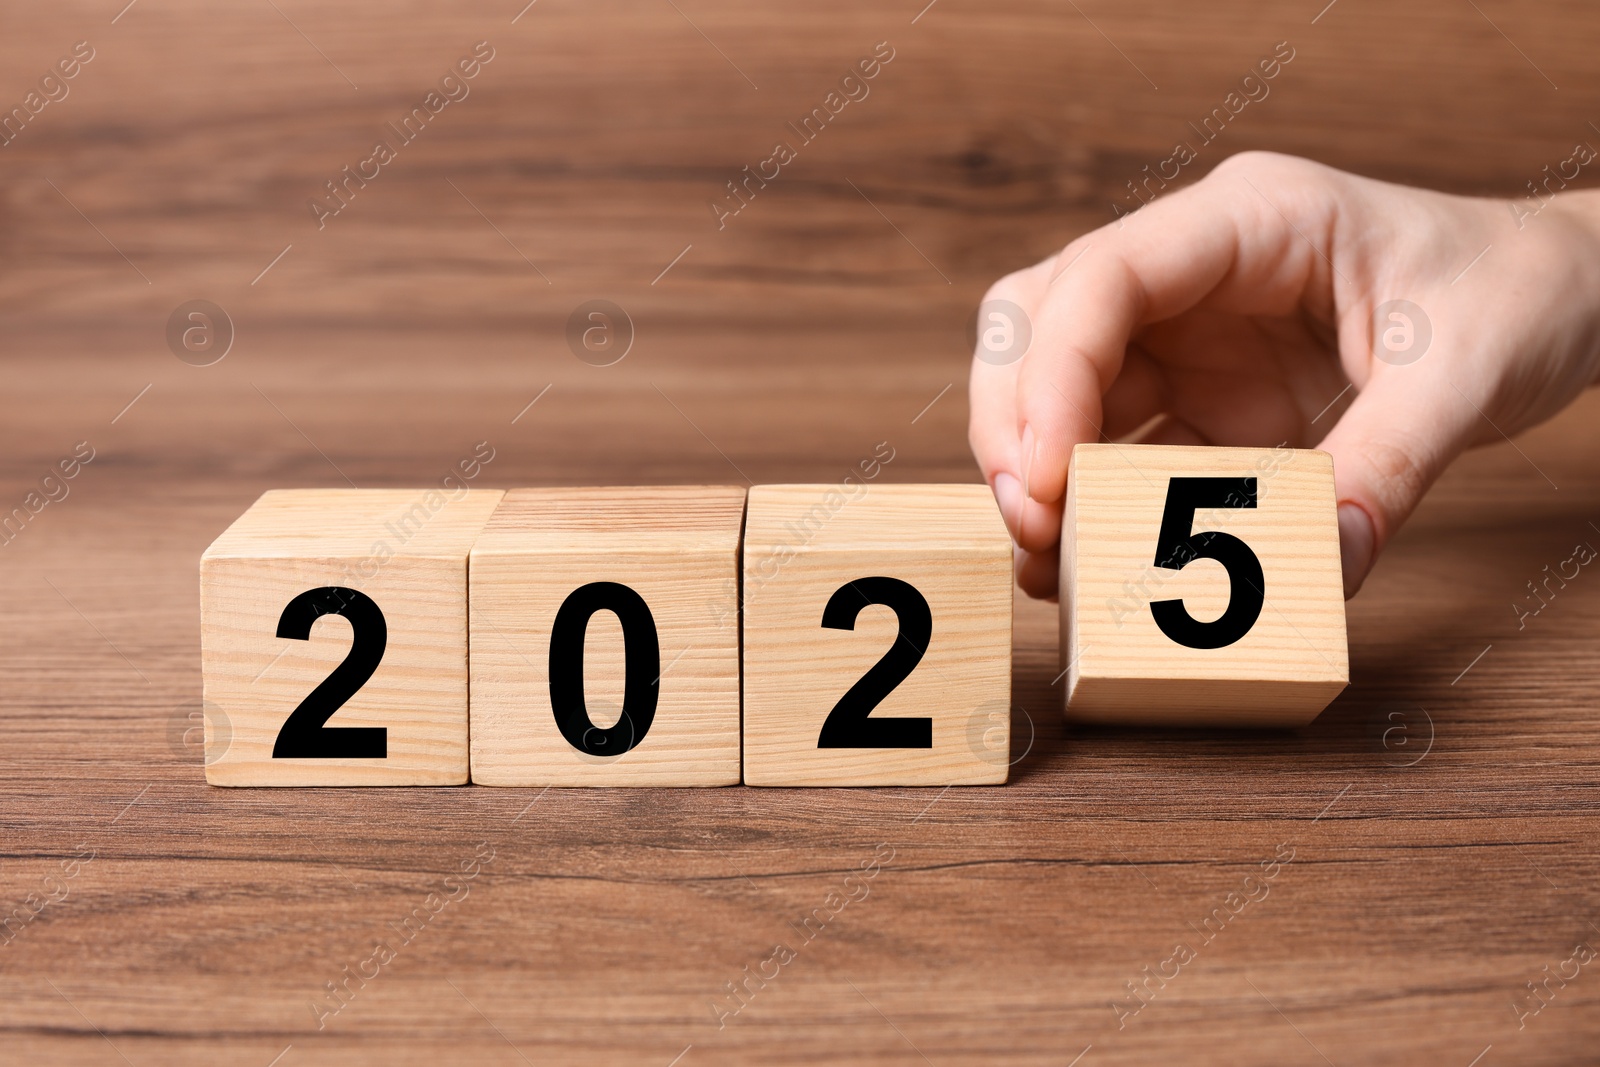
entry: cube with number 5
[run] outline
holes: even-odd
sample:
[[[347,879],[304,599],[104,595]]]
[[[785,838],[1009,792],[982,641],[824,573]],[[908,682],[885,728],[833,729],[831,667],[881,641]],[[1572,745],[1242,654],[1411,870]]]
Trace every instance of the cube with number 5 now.
[[[1349,683],[1344,605],[1331,456],[1312,450],[1095,444],[1073,449],[1063,523],[1060,598],[1063,667],[1068,671],[1067,718],[1083,722],[1200,725],[1300,725],[1312,719]]]

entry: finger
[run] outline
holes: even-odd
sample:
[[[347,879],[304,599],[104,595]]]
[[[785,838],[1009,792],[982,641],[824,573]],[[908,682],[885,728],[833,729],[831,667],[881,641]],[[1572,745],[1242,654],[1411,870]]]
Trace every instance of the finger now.
[[[1313,280],[1326,282],[1330,268],[1307,234],[1324,233],[1330,211],[1325,197],[1303,194],[1309,168],[1334,173],[1304,162],[1253,154],[1225,163],[1199,184],[1165,197],[1090,236],[1083,256],[1053,280],[1035,319],[1033,344],[1017,376],[1020,457],[1029,496],[1041,502],[1056,501],[1063,495],[1071,449],[1077,443],[1096,439],[1102,426],[1101,397],[1120,372],[1130,338],[1140,326],[1171,317],[1203,303],[1239,313],[1281,313],[1297,305]]]
[[[1019,547],[1030,552],[1043,552],[1055,547],[1060,535],[1062,520],[1062,503],[1042,504],[1022,494],[1021,516],[1015,538]]]
[[[1441,373],[1412,373],[1408,366],[1376,373],[1319,447],[1332,454],[1346,598],[1355,596],[1378,555],[1445,467],[1468,446],[1480,415]]]
[[[1013,331],[1025,330],[1031,335],[1031,318],[1048,283],[1050,260],[1007,276],[992,286],[984,299],[985,308],[992,301],[1007,301],[1022,310],[1023,323],[993,323],[980,320],[969,378],[969,442],[984,477],[994,491],[1006,525],[1015,539],[1023,523],[1023,495],[1021,491],[1018,425],[1015,407],[1018,363],[1023,353],[992,352],[985,346],[985,331],[997,325],[1010,326]]]
[[[1042,504],[1026,496],[1021,482],[1003,470],[995,475],[992,487],[998,507],[1010,533],[1019,548],[1030,551],[1045,551],[1054,546],[1060,534],[1062,508],[1060,503]]]
[[[1016,570],[1018,586],[1033,599],[1056,600],[1058,596],[1059,554],[1055,551],[1036,554],[1018,550],[1016,557]]]

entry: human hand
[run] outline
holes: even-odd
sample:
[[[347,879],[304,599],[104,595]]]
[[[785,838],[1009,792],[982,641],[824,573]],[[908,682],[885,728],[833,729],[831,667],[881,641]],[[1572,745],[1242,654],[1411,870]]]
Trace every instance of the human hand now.
[[[1077,443],[1133,437],[1141,443],[1316,447],[1332,453],[1346,597],[1353,596],[1381,551],[1445,467],[1467,447],[1501,440],[1556,414],[1596,379],[1600,367],[1600,193],[1562,192],[1535,214],[1505,201],[1465,198],[1374,181],[1289,156],[1247,152],[1224,161],[1205,179],[1073,241],[1056,256],[997,281],[985,298],[1018,304],[1031,321],[1032,339],[1021,359],[997,366],[980,346],[971,368],[969,441],[1017,545],[1017,581],[1033,597],[1056,593],[1063,503],[1071,451]],[[1384,305],[1395,299],[1415,304],[1395,320]]]

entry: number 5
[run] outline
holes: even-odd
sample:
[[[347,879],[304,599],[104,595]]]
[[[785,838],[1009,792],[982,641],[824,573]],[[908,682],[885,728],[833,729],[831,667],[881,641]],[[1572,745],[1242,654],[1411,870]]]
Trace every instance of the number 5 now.
[[[1257,478],[1171,477],[1155,552],[1154,566],[1178,571],[1196,558],[1210,558],[1222,563],[1230,578],[1230,598],[1224,614],[1212,622],[1199,622],[1190,615],[1180,598],[1151,602],[1150,608],[1158,628],[1176,643],[1194,649],[1219,649],[1240,640],[1255,625],[1264,604],[1265,584],[1261,563],[1252,549],[1236,536],[1220,531],[1191,532],[1197,508],[1257,508]]]

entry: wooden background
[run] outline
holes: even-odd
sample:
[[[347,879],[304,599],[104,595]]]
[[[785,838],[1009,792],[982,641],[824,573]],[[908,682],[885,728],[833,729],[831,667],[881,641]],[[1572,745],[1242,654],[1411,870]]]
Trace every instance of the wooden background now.
[[[8,6],[0,42],[0,103],[9,108],[79,39],[97,55],[0,155],[0,509],[9,510],[79,440],[97,457],[0,555],[0,909],[62,892],[0,950],[0,1023],[8,1061],[98,1064],[540,1063],[1435,1064],[1592,1063],[1600,1028],[1600,973],[1586,966],[1534,1016],[1526,984],[1600,939],[1597,789],[1600,581],[1585,571],[1519,631],[1512,604],[1584,539],[1600,543],[1600,405],[1590,400],[1518,442],[1558,490],[1506,445],[1473,455],[1439,485],[1350,609],[1352,689],[1298,734],[1062,730],[1052,609],[1018,605],[1016,731],[1036,735],[1006,788],[770,791],[220,790],[206,787],[187,726],[199,696],[196,567],[201,549],[264,488],[304,485],[406,486],[433,480],[484,439],[496,450],[480,484],[537,485],[834,477],[889,440],[891,481],[976,479],[964,436],[968,321],[987,283],[1106,219],[1126,180],[1158,159],[1282,39],[1297,57],[1190,169],[1197,175],[1238,149],[1272,147],[1392,180],[1505,197],[1600,133],[1599,13],[1577,0],[1078,2],[739,4],[716,0],[413,3],[100,1]],[[470,89],[320,231],[305,203],[482,39],[496,52]],[[720,232],[706,203],[882,40],[896,56],[855,103]],[[495,855],[477,879],[320,1030],[309,1004],[482,843]],[[1295,860],[1123,1028],[1111,1005],[1283,845]],[[622,304],[637,330],[628,358],[604,369],[574,359],[562,335],[573,308],[598,297]],[[238,333],[228,357],[203,369],[175,359],[163,336],[172,309],[200,297],[225,307]],[[797,955],[721,1029],[711,1005],[781,942]],[[890,849],[880,875],[809,944],[790,927]],[[60,863],[80,845],[95,858],[60,882]]]

